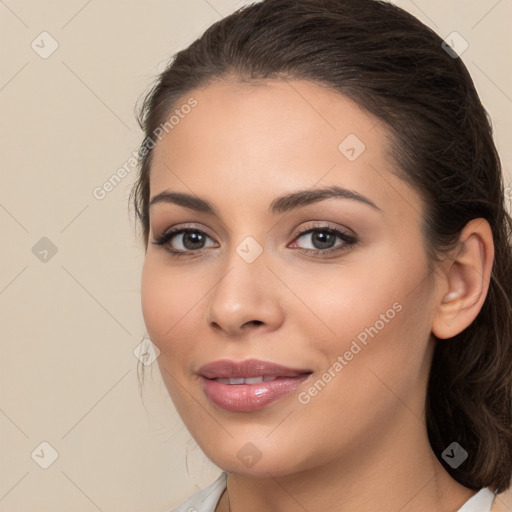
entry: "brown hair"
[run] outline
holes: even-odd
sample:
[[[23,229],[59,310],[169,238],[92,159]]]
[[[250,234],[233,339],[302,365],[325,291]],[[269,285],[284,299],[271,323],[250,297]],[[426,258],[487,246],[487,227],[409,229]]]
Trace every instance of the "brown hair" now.
[[[489,291],[482,309],[473,323],[455,337],[436,344],[429,380],[426,407],[427,430],[432,449],[447,471],[461,484],[473,489],[488,487],[495,492],[502,492],[510,486],[512,471],[512,220],[505,207],[503,178],[488,116],[480,101],[469,73],[460,58],[443,48],[441,38],[411,15],[390,3],[374,0],[265,0],[242,8],[211,26],[201,37],[176,55],[145,97],[137,118],[146,138],[140,148],[140,174],[130,197],[143,230],[143,238],[147,249],[149,228],[149,185],[153,140],[156,131],[183,96],[216,80],[235,78],[241,82],[257,83],[269,79],[305,79],[345,95],[379,118],[393,135],[391,155],[395,162],[397,175],[413,186],[423,197],[427,212],[424,219],[425,246],[432,265],[456,246],[461,230],[473,218],[484,218],[490,223],[494,239],[495,254]],[[446,464],[441,454],[455,440],[468,452],[468,459],[455,469]]]

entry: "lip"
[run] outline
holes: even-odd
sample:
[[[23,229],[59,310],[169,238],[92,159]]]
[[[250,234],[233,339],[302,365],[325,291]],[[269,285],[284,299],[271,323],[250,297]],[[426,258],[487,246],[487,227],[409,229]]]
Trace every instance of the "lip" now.
[[[209,379],[221,378],[254,377],[260,376],[295,377],[305,373],[311,373],[310,369],[302,369],[292,368],[266,361],[255,359],[249,359],[241,361],[236,361],[224,359],[212,362],[204,365],[198,370],[198,374]]]
[[[248,412],[262,408],[295,390],[312,374],[311,370],[286,367],[275,363],[254,359],[249,359],[243,361],[219,360],[202,366],[198,371],[202,388],[206,396],[211,402],[225,410],[237,412]],[[219,379],[252,378],[261,376],[274,379],[272,380],[254,383],[231,384],[214,380]]]

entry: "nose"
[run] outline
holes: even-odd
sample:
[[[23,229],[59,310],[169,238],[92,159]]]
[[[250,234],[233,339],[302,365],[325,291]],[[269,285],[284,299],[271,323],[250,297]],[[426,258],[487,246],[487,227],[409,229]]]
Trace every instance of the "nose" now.
[[[282,324],[284,315],[281,306],[279,281],[267,267],[263,253],[255,262],[247,263],[234,251],[226,266],[227,270],[208,296],[208,305],[206,309],[206,321],[210,328],[219,334],[232,338],[238,338],[256,330],[272,331],[278,328]]]

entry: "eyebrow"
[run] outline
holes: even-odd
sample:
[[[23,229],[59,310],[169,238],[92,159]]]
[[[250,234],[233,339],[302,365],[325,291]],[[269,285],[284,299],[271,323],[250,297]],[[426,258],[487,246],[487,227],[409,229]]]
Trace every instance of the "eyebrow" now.
[[[338,198],[354,200],[367,205],[381,212],[383,211],[370,199],[354,191],[333,185],[328,187],[301,190],[286,194],[275,199],[269,204],[269,212],[273,214],[280,214],[331,198]],[[154,196],[150,201],[149,208],[158,203],[166,203],[175,204],[193,210],[218,216],[218,211],[214,205],[205,199],[192,195],[184,193],[166,190]]]

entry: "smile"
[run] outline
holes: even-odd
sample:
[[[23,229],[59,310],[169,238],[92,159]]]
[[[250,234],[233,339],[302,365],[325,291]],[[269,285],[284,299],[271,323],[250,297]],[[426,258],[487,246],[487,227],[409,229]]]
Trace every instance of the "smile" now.
[[[198,372],[203,392],[210,402],[221,409],[233,412],[248,412],[260,409],[293,392],[312,374],[312,370],[291,368],[278,364],[260,360],[250,359],[243,361],[220,360],[208,364],[201,367]]]

